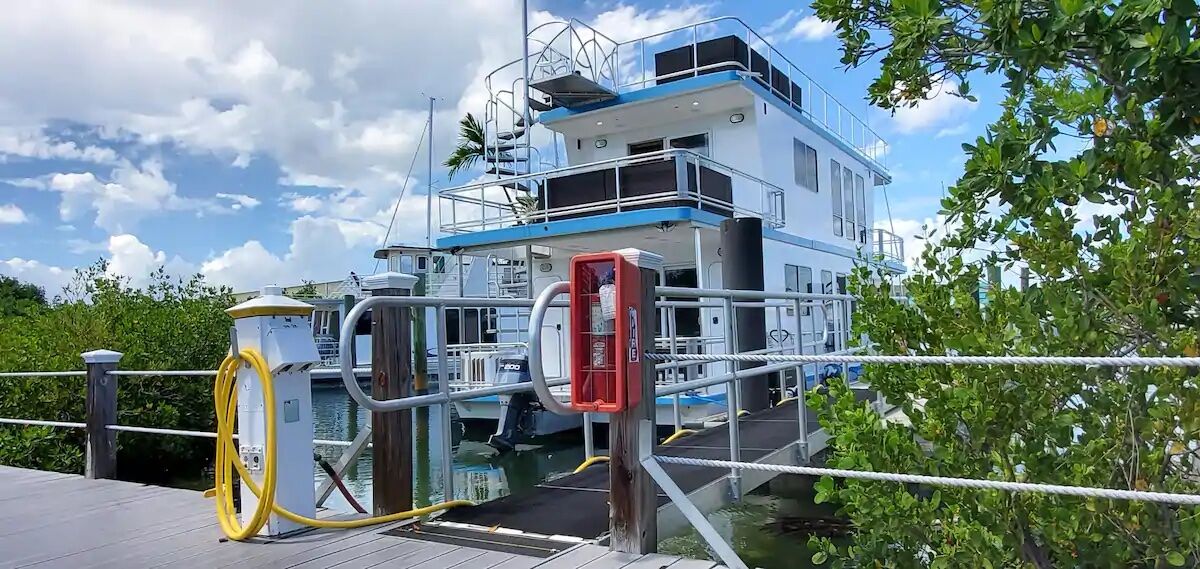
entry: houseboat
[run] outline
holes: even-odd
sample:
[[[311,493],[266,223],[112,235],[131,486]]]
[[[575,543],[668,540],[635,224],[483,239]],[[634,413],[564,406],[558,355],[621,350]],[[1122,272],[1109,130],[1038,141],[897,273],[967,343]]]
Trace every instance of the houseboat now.
[[[431,274],[429,295],[534,298],[548,285],[567,279],[569,259],[575,254],[635,247],[664,257],[659,282],[669,286],[722,289],[721,222],[734,217],[760,218],[765,290],[844,294],[851,268],[867,262],[895,275],[904,271],[901,239],[875,226],[874,196],[892,180],[885,163],[887,144],[858,117],[740,19],[727,17],[708,20],[621,43],[577,20],[545,24],[525,33],[526,53],[486,77],[490,97],[483,112],[485,175],[471,183],[442,190],[437,197],[441,234],[434,248],[418,253],[404,247],[385,248],[376,255],[400,272],[420,261]],[[527,310],[461,312],[447,329],[451,350],[447,374],[456,390],[499,382],[499,360],[523,347]],[[768,348],[787,353],[821,353],[845,347],[848,335],[845,317],[807,308],[803,320],[767,310]],[[725,327],[718,310],[679,308],[660,323],[658,348],[721,352]],[[670,425],[677,404],[688,423],[726,411],[723,384],[685,396],[657,400],[659,424]],[[543,367],[548,378],[567,374],[566,312],[552,310],[543,324]],[[534,407],[520,423],[534,435],[578,426],[579,417],[554,417]],[[497,420],[509,402],[493,397],[458,404],[463,419]]]

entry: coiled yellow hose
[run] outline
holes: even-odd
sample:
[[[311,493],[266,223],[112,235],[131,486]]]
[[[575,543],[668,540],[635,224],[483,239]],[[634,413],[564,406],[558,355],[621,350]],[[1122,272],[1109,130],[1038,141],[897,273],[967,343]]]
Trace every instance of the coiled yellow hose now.
[[[264,413],[266,424],[262,486],[257,485],[241,460],[233,435],[237,414],[237,394],[236,383],[238,367],[244,362],[253,369],[261,382],[265,410],[275,410],[275,398],[272,375],[262,355],[254,349],[243,349],[237,356],[229,355],[219,367],[214,390],[214,403],[217,421],[217,441],[215,467],[215,498],[218,521],[225,535],[231,539],[240,541],[257,535],[266,523],[272,512],[295,523],[321,528],[355,528],[413,518],[453,507],[474,504],[466,500],[452,500],[426,507],[382,516],[348,520],[321,520],[299,515],[287,510],[275,503],[276,475],[276,433],[275,414],[271,412]],[[233,501],[233,472],[236,468],[241,480],[259,499],[254,511],[244,526],[239,519]]]

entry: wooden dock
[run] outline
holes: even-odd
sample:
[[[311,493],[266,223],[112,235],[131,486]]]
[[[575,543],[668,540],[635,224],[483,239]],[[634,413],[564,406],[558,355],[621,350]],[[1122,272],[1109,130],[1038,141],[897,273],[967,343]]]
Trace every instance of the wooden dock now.
[[[403,524],[387,524],[351,530],[315,530],[279,540],[222,541],[213,503],[199,492],[110,480],[94,480],[75,475],[29,470],[0,466],[0,568],[33,567],[38,569],[92,567],[273,567],[352,568],[383,567],[402,569],[576,569],[714,569],[716,563],[662,555],[638,555],[610,552],[607,547],[587,544],[572,546],[551,558],[541,558],[411,539],[383,533]]]

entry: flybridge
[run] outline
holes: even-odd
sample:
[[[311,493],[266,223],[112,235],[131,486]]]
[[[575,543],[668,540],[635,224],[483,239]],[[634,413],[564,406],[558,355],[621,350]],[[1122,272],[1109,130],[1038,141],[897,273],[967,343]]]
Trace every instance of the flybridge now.
[[[607,104],[620,104],[621,95],[705,75],[727,72],[741,73],[822,130],[882,168],[888,145],[878,134],[754,30],[737,17],[720,17],[620,43],[577,20],[545,24],[529,32],[529,97],[519,98],[520,77],[510,80],[523,61],[519,59],[491,73],[485,81],[494,102],[486,113],[491,132],[502,142],[511,142],[522,133],[533,112],[548,113],[538,122],[549,122],[561,116]],[[538,156],[535,162],[547,162],[546,157]]]

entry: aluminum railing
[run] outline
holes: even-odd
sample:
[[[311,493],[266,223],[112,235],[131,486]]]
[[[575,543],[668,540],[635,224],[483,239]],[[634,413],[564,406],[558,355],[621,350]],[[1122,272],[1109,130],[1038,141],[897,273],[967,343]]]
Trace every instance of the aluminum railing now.
[[[904,262],[905,257],[904,242],[903,238],[890,231],[880,228],[874,228],[873,253],[881,257],[887,261]]]
[[[666,206],[683,202],[697,207],[729,211],[734,215],[760,217],[768,227],[777,228],[785,226],[784,190],[778,186],[732,167],[685,149],[672,149],[651,153],[617,158],[541,172],[480,182],[440,191],[439,209],[442,231],[454,234],[504,228],[577,216],[599,214],[657,205]],[[547,207],[552,197],[548,181],[593,172],[614,170],[616,196],[612,199],[605,199],[572,206]],[[631,167],[661,162],[669,159],[676,163],[676,174],[661,191],[636,195],[622,194],[621,172]],[[730,178],[732,202],[707,195],[700,176],[702,167]],[[536,187],[532,195],[538,199],[538,207],[525,209],[514,197],[525,192],[514,188],[521,183]],[[689,177],[689,166],[697,173]]]

